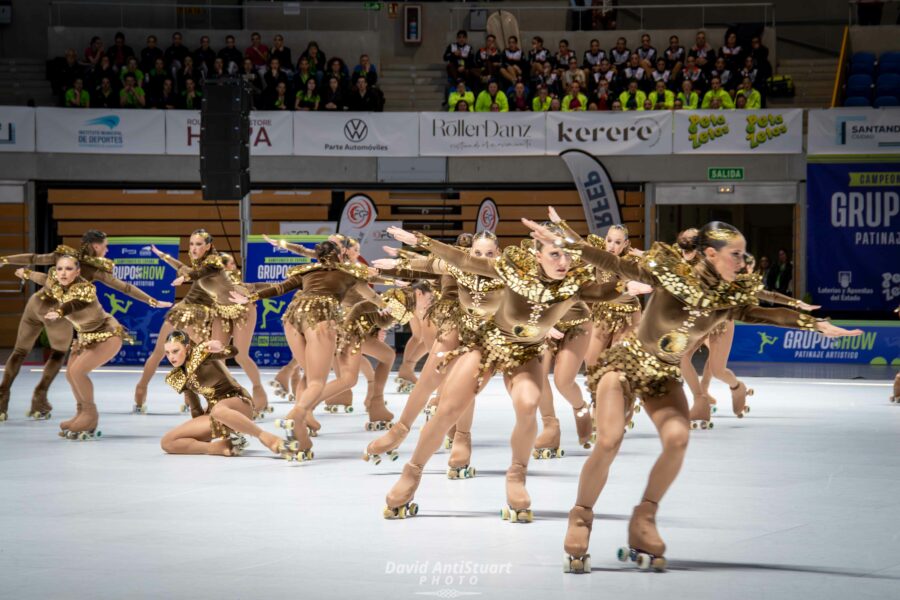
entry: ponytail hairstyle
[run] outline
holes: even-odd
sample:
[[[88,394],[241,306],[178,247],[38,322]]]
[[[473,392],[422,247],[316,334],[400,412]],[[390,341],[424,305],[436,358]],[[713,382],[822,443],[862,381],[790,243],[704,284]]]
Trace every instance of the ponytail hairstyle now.
[[[688,228],[688,229],[681,231],[676,238],[676,245],[684,252],[690,252],[698,250],[699,233],[696,228]]]
[[[166,343],[172,342],[176,342],[186,346],[190,345],[191,341],[190,338],[186,332],[182,330],[174,330],[168,334],[166,339]]]
[[[706,248],[712,248],[718,251],[727,245],[733,240],[741,236],[741,232],[734,226],[721,221],[711,221],[702,227],[699,232],[697,246],[702,253]]]
[[[77,257],[70,254],[63,254],[58,257],[54,265],[63,259],[68,259],[72,260],[75,264],[76,268],[81,269],[81,262]]]
[[[337,243],[327,240],[317,244],[315,248],[318,262],[332,264],[341,262],[341,250]]]
[[[631,248],[630,241],[630,234],[628,229],[626,225],[620,224],[614,224],[609,227],[608,231],[614,230],[622,233],[625,239],[625,243],[623,244],[622,251],[621,255],[623,256],[628,254],[629,249]]]
[[[483,239],[491,240],[495,245],[499,246],[498,238],[495,233],[489,230],[484,230],[477,233],[473,236],[473,243]]]
[[[213,237],[207,230],[203,228],[195,229],[191,234],[191,236],[197,235],[203,239],[205,243],[212,245],[213,241]]]
[[[424,294],[434,293],[434,289],[432,284],[430,280],[424,279],[416,279],[408,288],[413,291],[419,291]]]
[[[82,235],[81,242],[80,252],[82,256],[96,256],[92,245],[94,243],[102,243],[107,239],[107,235],[105,232],[95,229],[89,229]]]
[[[540,224],[546,228],[552,233],[557,236],[564,239],[567,237],[567,232],[558,224],[550,221],[546,221]],[[544,244],[539,240],[534,240],[534,247],[535,251],[539,251],[543,248]]]
[[[469,233],[462,233],[457,236],[455,245],[459,248],[464,249],[470,249],[473,244],[473,240],[474,236]]]

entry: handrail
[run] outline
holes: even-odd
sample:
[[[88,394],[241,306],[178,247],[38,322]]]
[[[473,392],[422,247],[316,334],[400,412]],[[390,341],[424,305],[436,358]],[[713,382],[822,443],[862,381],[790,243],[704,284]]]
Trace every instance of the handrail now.
[[[848,47],[849,37],[849,26],[844,27],[840,54],[837,67],[833,91],[831,107],[833,108],[838,106],[838,101],[839,91],[843,83],[846,67],[846,55]]]

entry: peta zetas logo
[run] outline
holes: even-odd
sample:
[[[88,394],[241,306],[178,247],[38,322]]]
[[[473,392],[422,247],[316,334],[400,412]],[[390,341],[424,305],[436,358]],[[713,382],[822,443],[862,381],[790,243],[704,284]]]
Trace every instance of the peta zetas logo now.
[[[347,140],[353,142],[360,142],[366,139],[368,132],[367,124],[362,119],[349,119],[344,126],[343,132]]]

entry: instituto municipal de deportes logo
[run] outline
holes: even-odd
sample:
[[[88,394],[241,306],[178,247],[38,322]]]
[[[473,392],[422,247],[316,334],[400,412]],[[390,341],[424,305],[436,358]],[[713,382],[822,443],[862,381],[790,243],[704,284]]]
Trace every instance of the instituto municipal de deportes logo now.
[[[360,142],[366,139],[368,132],[367,124],[361,119],[350,119],[345,124],[343,130],[346,139],[351,142]]]
[[[83,129],[79,129],[77,134],[78,138],[78,146],[86,148],[120,148],[124,146],[124,137],[121,131],[116,130],[120,123],[120,117],[116,115],[105,115],[100,117],[95,118],[85,121]]]

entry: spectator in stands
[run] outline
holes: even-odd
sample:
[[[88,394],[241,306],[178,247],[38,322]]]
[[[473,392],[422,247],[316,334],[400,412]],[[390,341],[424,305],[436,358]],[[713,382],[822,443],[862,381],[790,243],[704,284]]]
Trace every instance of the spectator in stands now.
[[[766,289],[771,289],[768,285],[768,281],[769,275],[771,271],[771,263],[769,258],[767,255],[759,256],[757,271],[759,273],[762,282]]]
[[[543,65],[543,73],[538,77],[532,80],[532,86],[536,88],[542,85],[546,87],[551,97],[561,97],[563,94],[563,86],[558,74],[553,68],[551,64],[548,62]]]
[[[251,45],[245,49],[244,57],[250,59],[257,70],[262,76],[265,73],[267,65],[269,64],[269,48],[265,45],[261,43],[261,35],[257,32],[251,33]]]
[[[381,112],[382,108],[379,95],[376,90],[370,89],[367,82],[367,78],[363,75],[359,75],[356,80],[354,89],[349,93],[348,110],[360,112]]]
[[[277,58],[279,62],[282,71],[291,79],[293,75],[293,67],[294,63],[292,57],[291,49],[284,44],[284,38],[282,34],[276,34],[273,39],[273,45],[269,52],[269,58]]]
[[[606,53],[601,49],[599,40],[595,38],[590,41],[589,49],[585,51],[583,58],[582,67],[586,73],[589,80],[594,72],[599,71],[601,59],[606,58]]]
[[[139,68],[137,59],[132,56],[127,60],[127,66],[120,70],[119,73],[120,78],[124,83],[124,78],[129,74],[134,76],[138,86],[142,88],[145,79],[145,75]]]
[[[269,110],[290,111],[294,107],[288,95],[288,85],[286,81],[279,81],[272,91],[267,108]]]
[[[792,288],[791,283],[793,272],[793,267],[789,259],[789,255],[785,249],[778,249],[777,263],[774,267],[770,268],[767,279],[768,289],[787,295],[792,296]]]
[[[186,82],[189,78],[195,82],[200,81],[201,77],[200,73],[195,69],[193,57],[189,54],[184,57],[181,68],[177,70],[175,81],[177,86],[177,90],[182,91],[186,89]]]
[[[573,52],[569,58],[568,69],[564,72],[562,77],[564,88],[567,90],[571,88],[572,84],[576,82],[580,84],[581,89],[587,89],[585,74],[579,67],[578,61]]]
[[[619,95],[619,100],[622,106],[622,110],[628,111],[631,110],[644,110],[644,103],[647,98],[646,94],[639,89],[638,80],[632,80],[628,82],[628,89]]]
[[[119,93],[119,101],[120,107],[124,109],[129,108],[144,108],[146,105],[146,99],[144,90],[137,86],[136,77],[132,74],[127,74],[124,79],[124,84]]]
[[[56,75],[56,80],[54,83],[54,91],[64,103],[64,98],[66,91],[73,87],[75,80],[84,76],[82,67],[77,60],[77,55],[74,49],[67,49],[64,55],[64,59],[58,69]]]
[[[686,60],[686,67],[681,71],[682,81],[690,81],[694,89],[698,90],[698,92],[703,91],[706,86],[706,78],[704,72],[696,63],[696,59],[689,55]]]
[[[225,47],[220,50],[217,56],[223,60],[226,73],[233,74],[238,72],[239,68],[243,61],[243,56],[240,51],[236,48],[236,43],[234,35],[227,35],[225,39]]]
[[[649,98],[649,96],[644,102],[643,106],[643,110],[646,111],[650,111],[654,110],[653,105],[653,104]]]
[[[760,92],[759,92],[753,88],[753,83],[749,77],[745,77],[742,81],[741,85],[737,92],[735,100],[742,98],[746,98],[746,103],[743,107],[735,105],[739,108],[756,109],[762,108],[762,101]]]
[[[532,110],[535,112],[545,112],[549,110],[552,99],[549,94],[548,88],[544,85],[540,85],[537,89],[537,95],[532,100]]]
[[[735,109],[747,109],[747,97],[743,95],[737,95],[734,100],[735,104]]]
[[[320,97],[318,92],[317,85],[315,78],[309,77],[306,82],[305,86],[298,91],[295,96],[295,110],[310,111],[315,111],[319,109]]]
[[[153,67],[146,75],[144,88],[150,98],[152,99],[160,95],[162,91],[164,80],[172,78],[165,67],[163,58],[157,58]]]
[[[705,31],[700,31],[696,34],[695,43],[690,50],[688,56],[693,57],[697,66],[704,71],[707,72],[712,68],[715,61],[716,55],[714,48],[708,43]]]
[[[299,59],[297,63],[297,68],[294,77],[294,85],[302,90],[305,86],[307,81],[311,78],[316,80],[318,86],[320,78],[318,78],[311,68],[309,58],[304,56]]]
[[[769,52],[768,48],[762,45],[760,36],[755,36],[751,38],[751,46],[748,54],[754,59],[754,66],[758,72],[757,76],[761,86],[765,83],[768,78],[772,76],[772,67],[768,58]]]
[[[663,56],[666,59],[667,69],[674,73],[681,71],[686,60],[686,53],[684,47],[680,45],[679,37],[673,34],[669,39],[669,47],[664,51]]]
[[[501,112],[501,108],[499,104],[500,103],[494,102],[490,105],[490,111],[488,112]]]
[[[487,89],[480,92],[477,98],[475,108],[475,112],[489,112],[491,109],[491,105],[495,103],[499,105],[500,112],[509,112],[509,107],[508,100],[505,93],[499,89],[499,83],[493,80],[489,82]]]
[[[557,96],[551,100],[549,112],[560,112],[562,109],[561,101]]]
[[[475,60],[476,64],[475,68],[479,70],[479,81],[483,83],[500,76],[500,69],[502,62],[502,54],[496,43],[496,38],[493,34],[486,36],[485,46],[479,50]],[[470,110],[473,103],[469,102]]]
[[[626,66],[619,71],[620,82],[620,86],[624,88],[628,82],[634,80],[638,82],[638,87],[646,93],[649,83],[648,74],[641,65],[640,59],[638,53],[632,53]]]
[[[577,66],[577,56],[574,50],[569,48],[569,41],[566,39],[562,39],[558,44],[558,51],[554,58],[554,64],[558,70],[563,71],[567,69],[571,59],[575,59]]]
[[[146,47],[141,50],[140,57],[139,66],[145,73],[150,71],[155,65],[157,59],[164,59],[164,54],[162,49],[157,46],[157,37],[154,35],[148,35],[146,39]]]
[[[617,81],[617,75],[616,71],[612,66],[608,58],[603,58],[601,60],[599,69],[593,72],[589,83],[590,88],[596,89],[602,81],[606,81],[609,86],[610,90],[613,90]]]
[[[81,65],[89,72],[98,66],[101,58],[106,54],[102,39],[98,36],[94,36],[91,40],[90,45],[84,50],[84,60]]]
[[[587,98],[581,91],[581,84],[577,81],[573,81],[569,93],[562,99],[562,110],[566,112],[573,111],[586,111],[588,103]]]
[[[627,47],[627,40],[623,37],[618,37],[615,47],[610,50],[609,55],[610,61],[613,67],[617,70],[619,70],[625,66],[630,58],[631,52]]]
[[[377,85],[378,77],[376,67],[372,64],[368,54],[362,54],[359,60],[359,64],[354,67],[352,76],[355,81],[360,76],[365,77],[368,85],[370,88]]]
[[[531,102],[524,82],[520,81],[515,84],[511,95],[508,95],[509,111],[531,111]]]
[[[196,82],[193,78],[186,78],[183,83],[183,89],[181,92],[181,108],[189,110],[199,110],[201,107],[201,103],[203,95],[201,91],[197,89]]]
[[[178,109],[181,105],[181,97],[175,92],[174,82],[171,78],[167,77],[163,82],[159,90],[156,94],[149,95],[149,104],[156,109],[165,110]]]
[[[539,36],[534,36],[531,42],[531,48],[528,59],[530,64],[531,77],[535,78],[543,74],[544,70],[544,65],[551,63],[551,57],[550,50],[544,47],[544,43],[543,38]]]
[[[110,58],[114,70],[117,72],[126,65],[129,58],[135,55],[133,49],[125,44],[125,35],[121,32],[116,32],[114,39],[114,45],[108,50],[107,54]]]
[[[452,112],[456,110],[456,106],[460,100],[465,100],[469,111],[472,111],[475,103],[475,99],[474,94],[471,90],[467,89],[465,80],[459,79],[456,84],[456,87],[454,91],[450,93],[448,101],[449,111]]]
[[[259,74],[248,57],[243,60],[242,68],[240,76],[252,86],[252,93],[255,99],[261,97],[263,93],[263,79]]]
[[[270,96],[269,100],[275,93],[279,84],[283,83],[287,86],[289,82],[286,74],[281,68],[279,59],[274,57],[269,60],[269,68],[265,73],[263,78],[264,84],[264,93]],[[256,64],[248,57],[253,64],[253,68],[258,70]],[[289,103],[292,107],[294,103]]]
[[[337,77],[339,80],[342,88],[345,92],[350,88],[349,71],[346,65],[342,59],[338,57],[334,57],[328,62],[328,66],[324,77]]]
[[[116,93],[121,86],[121,81],[112,67],[111,61],[109,57],[104,55],[100,60],[98,66],[94,68],[90,75],[90,81],[89,85],[92,90],[98,90],[102,83],[102,78],[109,78],[111,85]],[[96,106],[96,102],[92,102],[92,105]]]
[[[674,102],[673,109],[674,110],[680,110],[684,109],[684,105],[682,99],[680,98],[676,98]]]
[[[726,35],[725,45],[720,48],[719,53],[719,57],[723,58],[728,68],[734,72],[739,71],[743,63],[743,49],[738,43],[737,34],[733,31],[729,31]]]
[[[655,89],[657,83],[662,82],[665,86],[670,88],[674,82],[674,79],[671,72],[666,67],[666,60],[661,57],[656,60],[656,68],[650,72],[649,79]]]
[[[755,65],[755,61],[749,53],[745,58],[744,65],[739,74],[740,81],[746,78],[750,79],[752,84],[755,84],[758,76],[758,69]]]
[[[682,82],[681,91],[676,95],[676,100],[681,102],[683,109],[694,110],[699,108],[700,99],[698,93],[694,91],[692,83],[690,79],[686,79]]]
[[[722,101],[720,97],[715,97],[710,100],[709,104],[706,108],[713,110],[718,110],[722,109]]]
[[[659,56],[657,51],[651,44],[651,36],[645,33],[641,37],[641,44],[636,51],[636,53],[639,57],[640,63],[645,72],[650,72],[654,67]]]
[[[200,47],[195,50],[193,54],[194,65],[199,71],[203,78],[207,78],[209,74],[213,69],[216,58],[216,53],[210,46],[210,37],[204,34],[200,39]]]
[[[601,79],[591,98],[589,105],[589,109],[591,104],[596,105],[596,110],[603,111],[607,111],[611,110],[612,103],[614,99],[613,94],[610,89],[609,81]]]
[[[101,80],[99,87],[93,93],[91,101],[91,106],[95,108],[108,109],[112,109],[119,108],[120,105],[118,92],[113,87],[111,82],[115,79],[105,76]]]
[[[611,107],[611,111],[624,111],[623,106],[620,100],[614,100]]]
[[[713,78],[719,78],[722,88],[731,93],[732,93],[738,82],[732,70],[727,66],[725,60],[721,57],[717,57],[714,67],[710,72],[710,80]]]
[[[655,90],[649,94],[648,99],[650,102],[653,110],[670,110],[674,108],[675,95],[671,90],[667,89],[666,84],[662,81],[657,81],[656,84]]]
[[[720,79],[714,76],[711,80],[710,90],[704,94],[701,108],[710,108],[714,109],[719,108],[733,109],[734,105],[733,101],[729,93],[722,87]],[[721,106],[712,106],[713,100],[718,100]]]
[[[213,63],[212,70],[207,74],[206,79],[211,80],[221,79],[229,76],[225,66],[225,62],[222,58],[217,56]]]
[[[346,110],[346,105],[344,92],[340,84],[340,79],[336,77],[329,77],[325,89],[321,95],[320,106],[320,110],[333,111],[341,111]]]
[[[165,50],[164,58],[167,66],[171,71],[176,82],[179,80],[179,71],[181,71],[187,58],[190,57],[190,51],[183,43],[183,37],[181,33],[176,31],[171,35],[172,44]]]
[[[468,42],[468,35],[466,30],[459,30],[456,35],[456,41],[449,44],[445,50],[443,58],[446,63],[446,69],[449,77],[453,80],[464,79],[469,80],[473,57],[473,51],[471,46]]]
[[[321,84],[326,68],[326,56],[315,41],[310,41],[306,49],[301,56],[301,59],[306,58],[309,64],[310,69],[317,79],[317,83]]]
[[[527,68],[527,58],[524,52],[518,45],[518,38],[515,36],[509,36],[506,47],[503,51],[503,58],[500,71],[503,78],[512,85],[522,78],[524,73]],[[504,112],[502,102],[501,104],[501,112]]]
[[[90,108],[90,97],[87,91],[84,90],[84,86],[83,79],[79,77],[73,81],[73,86],[66,91],[65,96],[65,106],[72,108]]]
[[[470,112],[473,110],[471,105],[465,100],[461,98],[452,109],[452,111],[457,112]]]

